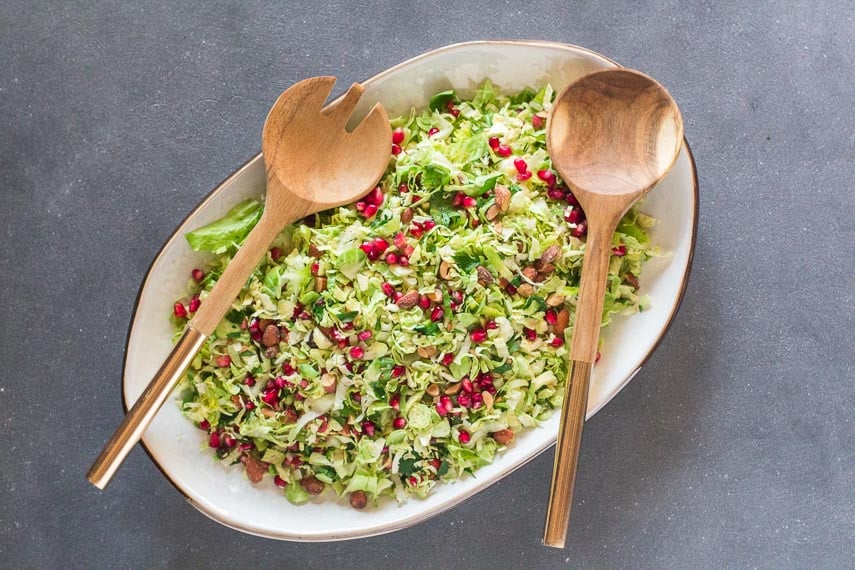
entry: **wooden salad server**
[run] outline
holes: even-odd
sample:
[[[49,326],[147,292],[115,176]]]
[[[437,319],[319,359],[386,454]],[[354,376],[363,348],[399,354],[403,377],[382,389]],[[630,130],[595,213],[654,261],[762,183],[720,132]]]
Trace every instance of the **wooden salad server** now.
[[[678,107],[667,91],[653,79],[639,72],[625,69],[608,69],[585,76],[568,86],[557,98],[548,124],[547,147],[554,166],[580,203],[587,217],[588,229],[570,353],[569,373],[561,415],[543,542],[547,546],[563,548],[568,526],[583,424],[586,413],[590,378],[597,351],[613,236],[619,222],[628,210],[669,172],[681,150],[683,139],[683,123]]]
[[[390,157],[391,128],[385,111],[379,102],[351,132],[344,129],[365,88],[356,83],[335,103],[323,108],[335,82],[335,77],[316,77],[297,82],[276,100],[263,127],[262,147],[267,175],[266,199],[262,216],[185,329],[183,335],[145,390],[130,410],[87,474],[87,479],[101,490],[106,486],[132,448],[138,441],[201,347],[230,309],[235,299],[277,235],[288,225],[313,213],[353,202],[373,188],[383,175]]]

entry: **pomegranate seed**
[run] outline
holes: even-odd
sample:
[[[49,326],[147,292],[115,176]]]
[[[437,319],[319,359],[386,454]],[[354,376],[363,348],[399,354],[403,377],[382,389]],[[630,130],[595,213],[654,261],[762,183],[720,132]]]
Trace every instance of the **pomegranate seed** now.
[[[274,389],[270,389],[272,390],[265,391],[262,396],[262,400],[269,405],[273,405],[277,401],[278,397],[278,392]]]
[[[255,404],[253,402],[249,401],[247,401],[246,403],[245,401],[244,408],[248,411],[250,411],[254,409],[255,408]]]
[[[495,395],[497,392],[497,390],[495,386],[491,385],[485,390],[488,391],[491,395]]]
[[[509,157],[512,153],[512,149],[508,145],[500,144],[495,150],[498,155],[504,157]]]
[[[526,173],[521,173],[516,176],[518,177],[516,177],[518,181],[525,181],[531,178],[533,173],[529,172],[524,172]]]
[[[461,304],[463,301],[464,297],[462,291],[456,290],[451,293],[451,295],[452,301],[457,304]]]
[[[281,248],[277,247],[272,247],[269,251],[271,257],[273,261],[277,261],[283,254],[283,252]]]
[[[310,271],[312,275],[317,276],[319,272],[319,264],[317,263],[312,263],[310,267]]]
[[[550,170],[547,169],[537,170],[537,176],[542,180],[551,186],[555,181],[555,177],[554,173]]]
[[[221,443],[220,434],[216,431],[212,431],[209,437],[209,446],[213,448],[218,448]]]
[[[291,376],[291,375],[295,374],[295,368],[289,362],[285,362],[282,366],[283,373],[287,376]]]
[[[400,408],[400,396],[399,394],[395,394],[390,398],[389,403],[390,407],[391,407],[395,410],[399,410]]]
[[[416,486],[418,483],[418,478],[414,476],[410,476],[407,480],[408,484],[411,486]]]
[[[394,429],[402,429],[406,427],[407,423],[406,419],[402,417],[397,417],[393,420],[392,424]]]
[[[365,217],[366,218],[370,218],[377,214],[378,208],[376,205],[370,204],[365,206],[365,209],[363,213]]]
[[[439,132],[439,129],[435,127],[431,127],[428,131],[428,137],[431,137]]]
[[[225,435],[224,440],[225,445],[230,448],[236,447],[237,443],[237,439],[229,435]]]
[[[442,395],[439,400],[439,404],[442,405],[446,412],[450,412],[453,408],[453,403],[451,399],[448,395]]]
[[[399,127],[392,132],[392,143],[399,144],[403,142],[405,137],[405,133]]]
[[[280,488],[284,488],[287,486],[287,482],[283,479],[280,476],[276,475],[273,480],[275,485]]]
[[[299,382],[300,387],[302,388],[306,388],[308,385],[308,380],[304,379],[301,379]]]
[[[483,329],[476,329],[470,333],[470,337],[473,342],[479,343],[484,342],[487,338],[487,332]]]
[[[411,227],[410,231],[414,238],[419,239],[422,237],[423,233],[423,229],[418,227]]]
[[[221,368],[228,368],[231,364],[231,360],[230,356],[226,355],[220,355],[215,358],[216,365]]]
[[[392,144],[391,149],[391,154],[393,155],[397,155],[401,153],[402,151],[401,147],[397,144]]]
[[[577,224],[581,221],[581,210],[574,207],[566,213],[564,218],[568,223]]]
[[[455,107],[453,102],[451,101],[450,101],[446,103],[446,108],[450,114],[452,114],[455,118],[459,116],[459,110]]]
[[[431,322],[438,322],[443,320],[444,316],[444,309],[440,306],[435,306],[431,312],[430,317]]]
[[[274,385],[276,389],[281,389],[285,388],[288,383],[285,379],[286,378],[279,376],[281,377],[277,377],[274,381]]]
[[[436,227],[436,222],[431,219],[429,219],[424,221],[422,225],[425,232],[426,231],[427,232],[431,230],[435,227]]]
[[[565,195],[565,201],[569,204],[573,206],[577,206],[580,204],[579,203],[575,196],[568,190]]]
[[[489,387],[493,386],[493,380],[489,375],[483,376],[479,376],[478,384],[482,391],[489,389]]]
[[[298,315],[301,320],[307,320],[311,319],[311,315],[306,311],[304,310]]]
[[[338,348],[343,349],[348,346],[348,341],[345,339],[341,339],[343,340],[339,340],[337,343]]]
[[[421,295],[418,302],[419,306],[424,310],[425,310],[429,309],[431,305],[431,301],[425,295]]]
[[[452,205],[456,207],[460,207],[462,204],[463,199],[465,195],[459,192],[455,194],[455,195],[452,202]]]
[[[368,330],[364,330],[360,332],[359,332],[357,336],[358,340],[364,342],[372,338],[373,334],[372,331]]]
[[[380,186],[376,186],[372,191],[368,193],[364,199],[367,205],[374,205],[379,206],[383,204],[384,200],[384,195]]]
[[[408,183],[403,182],[399,184],[398,189],[399,193],[407,193],[409,192],[409,188],[407,184]]]
[[[187,318],[187,312],[184,306],[179,301],[174,304],[173,310],[174,316],[180,319]]]
[[[466,393],[462,393],[457,395],[457,404],[461,407],[468,408],[472,405],[472,401],[471,396]]]
[[[378,237],[373,240],[372,244],[374,248],[378,253],[382,253],[386,251],[389,247],[388,241],[383,238]]]
[[[202,420],[199,424],[199,428],[205,431],[209,430],[211,426],[209,421],[205,419],[206,420]]]
[[[455,357],[453,353],[445,353],[442,358],[441,361],[444,366],[450,366],[454,360]]]
[[[472,208],[476,206],[477,206],[477,202],[475,198],[470,196],[466,196],[461,200],[461,205],[465,208]]]
[[[396,254],[392,253],[388,253],[385,258],[386,263],[390,265],[394,265],[398,263],[398,257]]]
[[[480,393],[473,393],[471,397],[472,399],[472,405],[473,409],[479,409],[483,404],[483,398]]]
[[[469,393],[473,392],[473,384],[469,377],[464,377],[461,381],[461,387],[464,393]]]
[[[488,143],[491,149],[495,151],[499,148],[500,144],[499,138],[495,137],[491,137],[488,139]]]
[[[587,224],[585,220],[579,222],[576,228],[571,231],[571,235],[578,238],[583,237],[587,234]]]
[[[362,427],[363,433],[372,438],[375,434],[375,424],[368,420],[367,420],[362,423]]]
[[[242,451],[248,451],[252,448],[252,444],[247,442],[240,444],[239,449]]]
[[[519,174],[523,174],[528,171],[528,167],[526,161],[522,158],[517,158],[513,161],[516,169]]]
[[[545,318],[546,322],[550,325],[554,325],[557,321],[557,313],[552,309],[548,309],[545,313]]]
[[[523,330],[525,338],[529,341],[533,341],[536,340],[537,336],[536,330],[525,327],[524,328]]]
[[[391,372],[391,376],[394,378],[399,378],[399,377],[403,376],[406,370],[404,366],[400,365],[395,365],[397,366],[394,366]],[[398,398],[397,394],[394,398]]]
[[[201,269],[195,268],[197,269],[193,269],[191,273],[192,277],[195,281],[200,282],[204,279],[205,275],[205,274]]]
[[[395,291],[392,297],[393,302],[397,303],[403,296],[403,293],[399,291]]]
[[[358,212],[364,212],[366,206],[365,202],[361,201],[357,201],[359,202],[356,202],[355,207]]]
[[[448,412],[445,408],[443,404],[440,402],[435,403],[435,408],[438,414],[442,417],[446,416]]]
[[[564,193],[561,189],[557,188],[552,188],[548,190],[547,194],[550,199],[557,200],[562,200],[564,197]]]
[[[499,327],[495,321],[491,320],[486,322],[485,327],[487,330],[495,330]]]
[[[465,445],[465,444],[469,443],[471,437],[469,433],[467,431],[461,430],[458,435],[458,439],[460,443]]]
[[[506,292],[510,295],[514,295],[517,291],[516,287],[509,283],[505,288]]]
[[[430,464],[437,470],[441,467],[441,462],[439,459],[435,458],[430,460]]]
[[[250,387],[254,386],[256,382],[255,381],[254,377],[250,376],[247,376],[244,380],[244,384]]]
[[[383,282],[381,285],[381,289],[386,296],[391,297],[395,294],[395,291],[394,286],[387,282]]]
[[[560,337],[556,336],[550,343],[552,347],[559,347],[563,345],[564,344],[564,340]]]
[[[191,298],[188,304],[188,308],[189,312],[194,313],[200,308],[201,302],[198,293]]]
[[[627,252],[626,247],[626,246],[622,244],[618,246],[613,248],[612,251],[613,255],[618,256],[616,257],[621,257],[625,256]],[[191,309],[191,313],[193,311],[192,307]],[[192,300],[191,302],[191,308],[192,306]]]
[[[531,121],[532,126],[535,130],[539,130],[543,128],[545,124],[545,119],[537,115],[533,115]]]
[[[350,356],[355,360],[359,360],[363,358],[364,354],[364,349],[358,346],[352,346],[349,352]]]
[[[375,254],[375,250],[374,246],[372,242],[364,243],[358,247],[370,258]]]
[[[393,238],[393,243],[396,247],[400,249],[406,246],[406,237],[403,232],[397,232]]]

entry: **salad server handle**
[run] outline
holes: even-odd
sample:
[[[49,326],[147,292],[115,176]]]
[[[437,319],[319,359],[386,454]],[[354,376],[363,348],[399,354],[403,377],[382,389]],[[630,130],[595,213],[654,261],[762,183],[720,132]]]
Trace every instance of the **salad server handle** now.
[[[147,428],[175,386],[183,376],[203,344],[214,331],[229,310],[238,294],[266,252],[268,247],[284,226],[296,219],[302,214],[302,209],[297,209],[285,215],[290,219],[264,214],[231,261],[188,325],[182,336],[151,381],[131,408],[94,463],[87,474],[87,480],[100,489],[104,489]]]
[[[611,241],[615,226],[611,224],[592,224],[590,224],[582,270],[571,348],[571,357],[556,446],[552,478],[543,541],[544,545],[557,548],[564,548],[569,522],[584,420],[586,416],[590,379],[597,352],[611,248]]]

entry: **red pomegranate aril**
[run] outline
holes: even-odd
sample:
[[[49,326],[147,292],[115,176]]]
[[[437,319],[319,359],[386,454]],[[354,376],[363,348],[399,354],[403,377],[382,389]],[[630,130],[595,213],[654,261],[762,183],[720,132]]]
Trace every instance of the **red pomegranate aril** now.
[[[537,176],[543,181],[550,185],[554,184],[555,178],[554,173],[550,170],[546,169],[542,169],[537,171]]]
[[[207,431],[209,430],[211,426],[209,421],[205,419],[206,420],[202,420],[199,424],[199,428],[202,430]]]
[[[337,342],[337,344],[338,348],[343,349],[348,346],[348,342],[346,339],[342,339]]]
[[[375,250],[374,246],[372,242],[364,243],[359,246],[359,247],[370,259],[372,255],[375,255]]]
[[[462,204],[463,199],[465,195],[459,192],[455,194],[455,195],[452,202],[452,205],[456,207],[460,207]]]
[[[386,263],[390,265],[394,265],[398,263],[399,260],[397,255],[394,253],[388,253],[385,257],[385,259]]]
[[[521,173],[517,175],[516,179],[519,181],[525,181],[531,178],[533,173],[529,172],[524,172],[526,173]]]
[[[567,203],[573,206],[577,206],[580,204],[579,203],[575,196],[568,190],[566,193],[564,198]]]
[[[426,219],[422,224],[422,226],[425,232],[427,232],[431,230],[435,227],[436,227],[436,222],[431,219]]]
[[[407,480],[408,484],[411,486],[417,486],[419,481],[417,477],[415,476],[410,476]]]
[[[247,401],[246,403],[245,401],[244,407],[247,411],[251,411],[251,410],[255,409],[255,405],[253,402],[249,401]]]
[[[443,320],[444,316],[444,309],[440,306],[435,306],[431,312],[430,317],[431,322],[438,322]]]
[[[392,297],[393,302],[397,303],[404,295],[403,293],[399,291],[395,291]]]
[[[373,334],[372,331],[368,330],[364,330],[360,332],[357,335],[358,340],[363,342],[367,341],[372,338]]]
[[[364,214],[365,218],[370,218],[377,214],[378,208],[378,206],[371,204],[365,206]]]
[[[525,159],[521,158],[516,158],[513,162],[516,169],[519,174],[523,174],[528,171],[528,167]]]
[[[239,445],[240,452],[241,451],[247,451],[251,450],[253,446],[251,443],[245,442]]]
[[[278,259],[282,257],[283,253],[282,249],[278,247],[274,247],[269,250],[269,252],[271,257],[273,261],[277,261]]]
[[[394,155],[399,155],[402,151],[401,147],[397,144],[392,143],[391,148],[391,154]]]
[[[262,394],[262,401],[269,405],[273,405],[278,399],[278,392],[275,388],[270,390],[266,391]]]
[[[228,368],[231,364],[231,360],[230,356],[226,355],[220,355],[215,358],[216,365],[221,368]]]
[[[487,338],[487,334],[486,330],[482,329],[476,329],[470,333],[470,337],[473,342],[478,343],[484,342]]]
[[[405,137],[405,133],[399,128],[392,131],[392,143],[399,144],[403,142]]]
[[[533,341],[536,340],[537,336],[537,332],[533,329],[528,328],[526,327],[525,326],[523,330],[525,338],[529,341]]]
[[[548,198],[555,200],[560,200],[564,199],[564,193],[561,189],[557,188],[552,188],[547,191]]]
[[[390,407],[395,410],[399,410],[400,408],[400,396],[399,394],[395,394],[390,398],[389,403]]]
[[[625,245],[622,244],[612,249],[612,254],[618,257],[622,257],[626,255],[627,251]],[[191,311],[192,313],[192,308]]]
[[[533,115],[531,121],[532,126],[535,130],[539,130],[543,128],[546,122],[544,118],[537,115]]]
[[[310,271],[312,275],[317,276],[319,272],[319,264],[317,263],[312,263],[310,266]]]
[[[571,235],[578,238],[583,237],[587,234],[587,223],[584,219],[583,221],[579,222],[576,228],[571,231]]]
[[[431,300],[424,295],[421,295],[418,302],[419,306],[424,310],[426,310],[430,308],[431,304]]]
[[[364,348],[357,346],[352,346],[349,352],[350,357],[356,360],[361,360],[364,356]]]
[[[477,200],[473,197],[469,196],[466,196],[462,199],[461,203],[462,207],[467,208],[472,208],[476,206],[477,206]]]
[[[237,439],[232,436],[227,434],[224,438],[224,442],[227,447],[232,448],[236,446],[237,444]]]
[[[455,357],[453,353],[445,353],[442,358],[441,361],[444,366],[450,366],[454,360]]]
[[[286,487],[288,483],[278,475],[276,475],[273,480],[275,485],[280,488],[284,488]]]
[[[510,295],[512,295],[516,294],[517,290],[517,288],[513,285],[509,283],[505,288],[506,292]]]
[[[498,324],[493,320],[491,320],[486,322],[485,327],[488,330],[495,330],[498,328]]]
[[[374,205],[379,206],[383,204],[384,200],[384,195],[380,186],[376,186],[372,191],[368,193],[364,199],[367,205]]]
[[[399,184],[398,189],[399,193],[407,193],[409,192],[409,188],[407,184],[408,183],[403,182]]]
[[[413,236],[414,238],[419,239],[422,237],[423,233],[423,229],[419,227],[414,226],[410,228],[410,232]]]
[[[200,282],[204,279],[205,275],[205,273],[200,269],[197,268],[193,269],[191,273],[192,277],[195,281]]]
[[[557,314],[554,309],[548,309],[545,313],[545,321],[550,325],[555,325],[557,321]]]
[[[451,298],[453,302],[457,304],[461,304],[463,302],[464,298],[463,292],[459,290],[456,290],[451,292]]]
[[[294,367],[289,362],[285,362],[282,366],[282,370],[284,375],[289,376],[294,375],[296,371]]]
[[[393,286],[389,283],[385,282],[381,284],[381,289],[386,296],[391,297],[395,294],[395,290]]]
[[[256,383],[255,378],[251,376],[247,376],[244,380],[244,384],[250,387],[253,387]]]
[[[495,150],[498,155],[504,157],[508,157],[512,155],[512,150],[510,146],[502,144],[500,144]]]
[[[568,223],[577,224],[581,221],[581,211],[578,207],[573,207],[570,211],[565,214],[565,219]]]
[[[358,212],[364,212],[366,207],[366,203],[362,201],[358,201],[357,203],[356,201],[355,207]]]
[[[474,389],[473,383],[468,377],[464,377],[461,382],[461,389],[466,393],[472,393]]]
[[[221,440],[219,432],[213,430],[209,437],[209,446],[213,448],[218,448],[221,444]]]
[[[184,306],[184,305],[179,302],[174,303],[173,312],[176,318],[182,319],[187,317],[187,311]]]
[[[565,343],[564,342],[563,338],[556,336],[557,337],[553,338],[551,342],[550,341],[551,346],[556,347],[556,348],[561,346]]]
[[[446,416],[448,412],[445,407],[440,401],[435,404],[435,408],[438,414],[442,417]]]
[[[491,395],[495,396],[497,392],[497,388],[493,385],[491,385],[486,388],[486,391],[490,393]]]
[[[455,117],[459,116],[459,111],[455,106],[453,101],[448,101],[446,104],[446,110],[450,113]]]
[[[394,378],[398,378],[404,375],[406,371],[405,367],[401,365],[398,365],[394,366],[391,372],[391,376]]]
[[[439,132],[439,129],[435,127],[431,127],[428,131],[428,137],[431,137]]]
[[[488,139],[488,143],[491,149],[495,150],[494,151],[498,149],[500,145],[500,140],[496,137],[491,137]]]
[[[367,420],[362,423],[362,430],[365,435],[372,437],[375,435],[375,424],[368,420]]]
[[[461,430],[458,435],[458,439],[461,444],[468,444],[471,438],[470,434],[467,431]]]
[[[472,404],[471,396],[466,393],[461,393],[457,395],[457,403],[460,407],[469,408]]]
[[[382,253],[386,251],[389,247],[388,241],[383,238],[379,237],[374,239],[371,243],[373,247],[377,252]]]
[[[483,404],[483,396],[479,393],[477,393],[477,392],[472,394],[471,399],[472,397],[472,406],[475,410],[476,409],[480,408]]]
[[[397,417],[393,420],[392,425],[394,429],[402,429],[406,427],[407,423],[406,419],[402,417]]]
[[[274,384],[275,388],[280,389],[282,389],[286,387],[288,383],[286,379],[282,376],[278,377],[274,380]]]
[[[449,395],[442,395],[439,400],[439,404],[441,404],[448,413],[454,408],[453,403]]]

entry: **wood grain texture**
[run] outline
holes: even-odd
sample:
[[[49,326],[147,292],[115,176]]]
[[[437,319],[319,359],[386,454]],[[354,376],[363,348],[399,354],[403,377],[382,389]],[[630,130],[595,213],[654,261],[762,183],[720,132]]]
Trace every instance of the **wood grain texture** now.
[[[571,358],[557,446],[544,537],[544,545],[562,548],[566,538],[592,366],[596,357],[614,231],[624,214],[671,169],[682,147],[683,129],[682,119],[676,104],[664,88],[648,76],[632,70],[616,69],[593,73],[568,86],[557,99],[548,124],[547,144],[553,163],[584,209],[589,224],[570,353]]]
[[[262,146],[267,174],[267,190],[263,214],[192,319],[180,340],[141,396],[130,410],[87,474],[87,479],[101,490],[106,486],[184,373],[195,355],[228,312],[236,297],[278,233],[288,225],[312,213],[353,202],[377,184],[388,164],[391,146],[391,128],[383,106],[377,104],[351,133],[345,127],[364,89],[356,83],[335,104],[322,108],[336,82],[334,77],[316,77],[296,83],[279,97],[268,115],[263,129]]]

